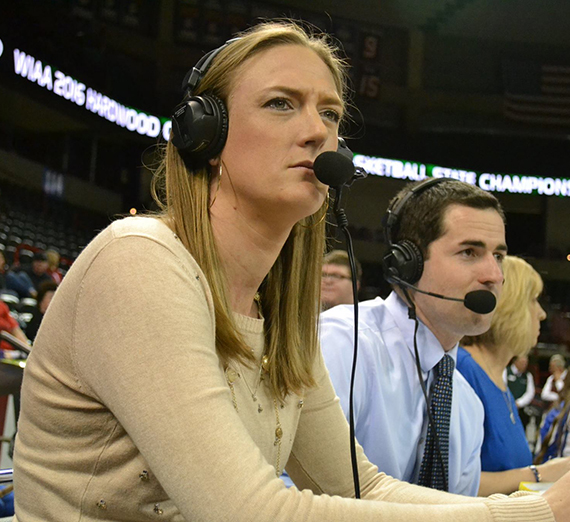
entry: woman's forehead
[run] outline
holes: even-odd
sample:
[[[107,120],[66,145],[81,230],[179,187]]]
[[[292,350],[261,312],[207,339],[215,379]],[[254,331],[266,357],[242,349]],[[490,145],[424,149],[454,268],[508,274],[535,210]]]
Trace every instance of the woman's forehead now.
[[[260,89],[269,88],[273,85],[286,87],[290,84],[312,84],[317,88],[330,90],[332,95],[342,101],[333,74],[328,66],[318,53],[309,47],[297,44],[280,44],[260,51],[247,59],[237,68],[230,83],[230,97],[236,89],[245,84],[249,87]]]

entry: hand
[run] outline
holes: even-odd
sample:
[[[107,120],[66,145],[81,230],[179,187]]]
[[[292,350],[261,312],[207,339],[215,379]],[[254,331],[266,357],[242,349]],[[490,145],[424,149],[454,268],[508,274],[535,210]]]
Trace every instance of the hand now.
[[[540,472],[541,478],[543,482],[555,482],[568,472],[570,471],[570,457],[564,457],[562,458],[555,458],[550,460],[543,464],[537,466],[537,470]]]
[[[570,522],[570,495],[567,494],[570,489],[570,473],[567,473],[554,484],[545,492],[543,493],[543,497],[547,502],[553,512],[556,522]]]

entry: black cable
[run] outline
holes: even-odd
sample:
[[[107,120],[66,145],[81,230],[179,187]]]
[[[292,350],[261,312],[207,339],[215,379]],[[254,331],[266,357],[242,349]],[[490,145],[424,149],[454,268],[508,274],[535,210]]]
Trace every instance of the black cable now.
[[[415,304],[411,298],[405,286],[399,285],[408,302],[408,308],[409,318],[414,320],[414,348],[416,368],[422,391],[426,402],[429,425],[427,429],[431,428],[438,455],[438,459],[440,463],[443,475],[444,483],[444,491],[448,491],[448,477],[445,468],[439,438],[431,411],[430,402],[425,383],[423,379],[418,347],[417,344],[417,333],[419,326],[419,321],[417,318]],[[426,440],[427,438],[427,431],[426,433]]]
[[[355,498],[360,499],[360,485],[356,452],[355,422],[354,419],[354,388],[358,348],[358,322],[359,314],[357,280],[356,266],[351,235],[348,229],[348,220],[344,211],[340,206],[341,187],[337,187],[333,210],[336,220],[338,226],[344,234],[346,240],[348,257],[351,270],[351,275],[354,305],[354,341],[353,358],[350,383],[349,405],[350,450],[355,494]]]

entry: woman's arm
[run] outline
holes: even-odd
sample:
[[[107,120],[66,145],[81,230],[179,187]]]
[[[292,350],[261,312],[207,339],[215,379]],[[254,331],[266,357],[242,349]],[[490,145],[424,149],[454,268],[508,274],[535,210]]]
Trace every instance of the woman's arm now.
[[[536,478],[532,470],[528,467],[524,467],[498,472],[482,472],[478,495],[486,497],[494,493],[500,493],[509,494],[519,489],[520,482],[535,482]],[[540,474],[542,482],[554,482],[558,480],[570,470],[570,457],[553,459],[544,464],[538,465],[537,468]]]
[[[555,401],[559,398],[558,394],[553,389],[554,377],[551,375],[547,380],[542,390],[541,395],[542,400],[549,401]]]

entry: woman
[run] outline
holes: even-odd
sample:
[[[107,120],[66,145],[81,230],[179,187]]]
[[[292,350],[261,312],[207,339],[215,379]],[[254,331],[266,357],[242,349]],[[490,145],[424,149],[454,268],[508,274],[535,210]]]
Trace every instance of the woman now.
[[[539,274],[525,261],[513,256],[507,256],[503,262],[505,282],[489,331],[479,336],[464,338],[458,354],[457,368],[471,385],[481,400],[485,410],[484,439],[481,454],[481,476],[479,495],[484,496],[499,492],[510,493],[516,490],[522,481],[555,481],[570,469],[570,459],[561,459],[533,468],[531,455],[514,399],[505,382],[504,373],[509,361],[515,356],[526,355],[537,342],[540,331],[540,323],[547,317],[538,300],[543,288],[543,284]]]
[[[104,520],[123,521],[160,520],[256,521],[412,520],[432,516],[442,520],[519,520],[521,511],[531,519],[554,520],[545,497],[488,500],[459,497],[404,484],[378,473],[359,450],[359,468],[364,499],[389,502],[355,501],[352,483],[347,426],[318,351],[316,326],[327,189],[313,176],[312,163],[321,152],[337,148],[338,124],[344,112],[345,70],[323,37],[310,36],[290,22],[256,26],[220,50],[192,94],[215,93],[228,108],[229,129],[226,143],[200,166],[197,156],[185,157],[169,142],[161,171],[164,214],[153,218],[129,218],[113,223],[84,250],[65,277],[48,310],[26,370],[23,407],[15,456],[16,517],[19,521]],[[296,484],[308,490],[287,489],[278,478],[285,465]],[[198,118],[207,101],[190,99],[189,106]],[[549,503],[567,502],[558,487]]]

